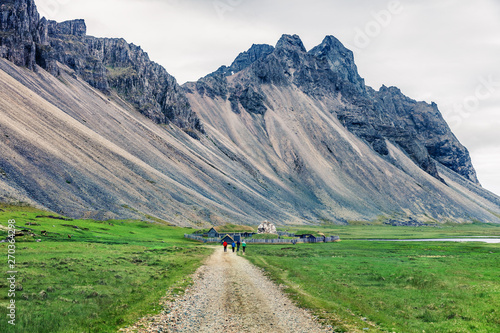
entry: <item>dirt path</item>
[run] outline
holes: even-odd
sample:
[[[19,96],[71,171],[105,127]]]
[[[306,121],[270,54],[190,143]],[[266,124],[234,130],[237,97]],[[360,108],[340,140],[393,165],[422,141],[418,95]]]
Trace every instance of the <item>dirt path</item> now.
[[[226,254],[220,247],[211,255],[203,266],[198,269],[194,276],[194,284],[183,296],[168,306],[169,310],[157,316],[144,318],[134,326],[122,331],[131,332],[267,332],[327,332],[316,323],[306,311],[293,305],[277,286],[264,276],[261,271],[242,257],[232,253],[229,248]]]

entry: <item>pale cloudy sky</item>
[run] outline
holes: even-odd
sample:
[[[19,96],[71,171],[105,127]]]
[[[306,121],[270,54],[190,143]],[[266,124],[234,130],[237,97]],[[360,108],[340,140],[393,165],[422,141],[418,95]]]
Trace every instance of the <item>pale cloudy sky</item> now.
[[[470,151],[479,179],[485,188],[500,195],[500,0],[309,0],[305,1],[293,0],[35,0],[39,10],[47,18],[59,21],[78,18],[86,20],[89,35],[100,37],[122,37],[147,51],[151,59],[161,64],[181,83],[195,80],[213,71],[223,64],[229,65],[239,52],[246,50],[254,43],[275,44],[282,34],[299,34],[308,50],[320,43],[326,35],[334,35],[353,51],[360,74],[369,86],[378,89],[382,84],[398,87],[412,99],[436,102],[457,137]]]

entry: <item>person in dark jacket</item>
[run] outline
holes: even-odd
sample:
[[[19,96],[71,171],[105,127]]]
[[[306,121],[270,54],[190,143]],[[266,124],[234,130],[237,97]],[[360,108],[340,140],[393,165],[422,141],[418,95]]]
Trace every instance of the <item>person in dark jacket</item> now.
[[[239,240],[238,240],[236,244],[237,248],[237,252],[239,252],[240,246],[241,244]]]

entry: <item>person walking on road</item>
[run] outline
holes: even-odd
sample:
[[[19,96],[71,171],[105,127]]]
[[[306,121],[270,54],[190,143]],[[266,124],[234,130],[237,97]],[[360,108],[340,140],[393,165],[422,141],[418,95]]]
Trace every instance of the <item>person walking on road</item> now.
[[[236,245],[234,241],[233,241],[231,245],[232,247],[232,251],[234,254],[235,250],[235,247]]]
[[[224,249],[224,252],[227,252],[227,246],[228,244],[225,240],[222,245],[223,245]]]
[[[246,243],[243,239],[242,245],[241,243],[243,254],[245,254],[246,244]]]
[[[239,252],[241,243],[240,244],[240,240],[238,240],[236,244],[237,248],[237,250],[235,251]]]

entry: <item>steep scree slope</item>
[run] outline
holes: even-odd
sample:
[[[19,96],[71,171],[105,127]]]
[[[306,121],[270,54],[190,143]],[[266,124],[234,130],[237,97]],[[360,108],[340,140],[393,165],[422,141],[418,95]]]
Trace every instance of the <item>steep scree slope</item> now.
[[[0,11],[0,85],[0,199],[5,200],[24,200],[70,216],[160,218],[179,225],[197,225],[233,222],[255,224],[264,219],[271,219],[278,223],[312,223],[389,218],[467,222],[475,219],[488,222],[500,222],[500,198],[479,186],[467,151],[452,134],[435,105],[412,100],[393,87],[376,91],[366,86],[357,71],[352,53],[331,35],[318,46],[307,52],[298,36],[284,35],[275,46],[257,45],[240,54],[232,64],[181,88],[162,67],[152,62],[140,48],[121,39],[106,39],[86,36],[86,25],[81,19],[59,23],[39,18],[32,0],[2,1]]]

